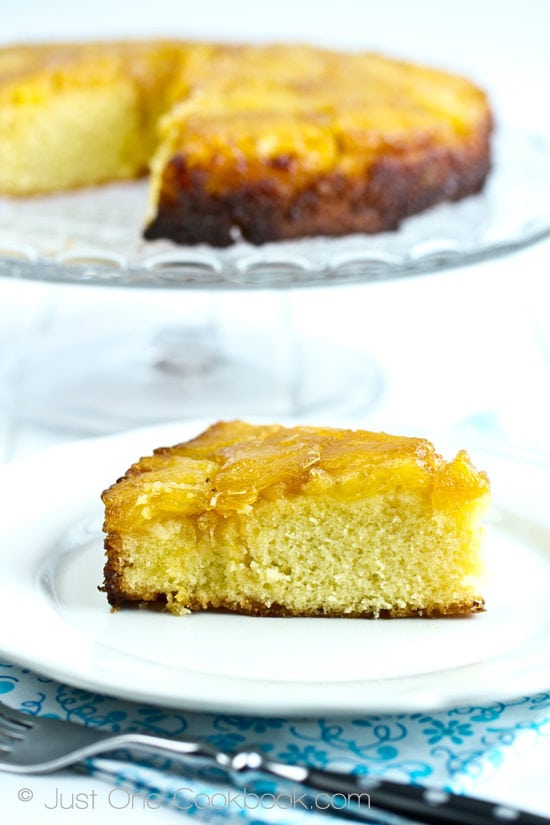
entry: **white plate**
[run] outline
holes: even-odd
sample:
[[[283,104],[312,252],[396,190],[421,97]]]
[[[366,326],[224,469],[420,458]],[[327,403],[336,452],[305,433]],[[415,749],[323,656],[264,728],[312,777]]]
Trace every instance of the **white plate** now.
[[[28,460],[0,468],[0,499],[3,503],[3,525],[0,537],[0,650],[7,659],[80,687],[137,700],[196,710],[291,715],[406,711],[477,703],[547,689],[550,684],[550,519],[544,517],[544,495],[550,484],[550,472],[545,468],[482,458],[492,475],[495,500],[489,548],[495,574],[486,589],[488,612],[467,619],[395,620],[257,618],[211,613],[180,617],[143,610],[110,612],[104,595],[96,589],[102,580],[103,560],[99,493],[126,469],[129,463],[155,446],[179,441],[199,432],[204,422],[186,423],[55,448]]]

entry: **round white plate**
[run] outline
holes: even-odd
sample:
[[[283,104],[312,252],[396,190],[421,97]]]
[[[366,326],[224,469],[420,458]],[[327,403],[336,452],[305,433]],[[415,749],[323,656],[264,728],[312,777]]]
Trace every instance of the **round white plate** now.
[[[546,689],[550,684],[550,520],[544,516],[544,495],[550,484],[549,469],[484,456],[481,461],[491,474],[495,501],[488,547],[493,573],[486,589],[487,613],[462,619],[405,619],[395,620],[258,618],[218,613],[197,613],[182,618],[154,611],[129,609],[111,613],[100,586],[103,563],[100,492],[124,472],[130,463],[156,446],[183,440],[199,432],[205,422],[189,422],[55,448],[27,460],[0,468],[0,499],[4,504],[0,541],[0,652],[7,659],[77,686],[130,699],[195,710],[290,715],[307,715],[405,711],[473,704]]]

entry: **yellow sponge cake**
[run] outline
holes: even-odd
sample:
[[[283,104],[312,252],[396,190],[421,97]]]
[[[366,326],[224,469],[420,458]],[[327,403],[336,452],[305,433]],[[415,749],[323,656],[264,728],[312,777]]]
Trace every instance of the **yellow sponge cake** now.
[[[189,442],[161,449],[131,467],[124,477],[103,493],[105,507],[106,555],[104,589],[111,604],[162,602],[174,613],[215,608],[261,615],[391,617],[470,614],[484,609],[479,580],[482,575],[480,518],[489,504],[489,483],[485,474],[474,469],[465,451],[446,463],[427,440],[369,432],[310,427],[257,426],[237,421],[217,424]]]
[[[15,47],[0,49],[0,192],[15,195],[44,193],[121,179],[132,179],[145,173],[157,142],[156,133],[159,116],[170,106],[174,77],[179,77],[184,51],[181,45],[164,42],[58,44]]]

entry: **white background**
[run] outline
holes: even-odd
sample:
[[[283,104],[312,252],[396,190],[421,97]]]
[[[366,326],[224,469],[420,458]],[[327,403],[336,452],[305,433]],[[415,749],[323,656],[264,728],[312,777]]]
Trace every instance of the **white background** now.
[[[507,259],[472,268],[395,283],[296,293],[292,298],[294,315],[303,334],[322,334],[374,356],[387,375],[387,389],[381,403],[361,419],[368,426],[428,434],[451,430],[471,417],[482,415],[493,427],[486,437],[497,444],[550,452],[547,422],[550,409],[548,362],[548,278],[550,247],[547,243]],[[0,0],[0,40],[7,42],[101,37],[161,35],[231,39],[294,40],[381,50],[464,71],[489,89],[499,118],[550,132],[547,82],[550,75],[550,3],[543,0],[463,0],[459,2],[334,0],[258,2],[208,0],[193,2],[158,0],[123,2],[61,0]],[[105,299],[102,290],[0,281],[0,400],[16,396],[18,347],[40,344],[35,323],[46,301],[53,299],[80,302],[94,313]],[[110,811],[102,783],[68,776],[24,780],[4,775],[0,777],[0,806],[7,822],[73,821],[75,811],[48,811],[37,803],[26,809],[14,796],[23,784],[34,789],[36,799],[51,799],[56,785],[66,793],[96,790],[102,795],[102,822],[168,822],[180,815],[167,811]],[[550,813],[545,785],[547,769],[535,757],[502,774],[484,793]],[[13,458],[70,437],[69,432],[49,432],[18,420],[17,407],[0,406],[0,456]],[[268,313],[272,295],[241,296],[236,312]],[[479,438],[465,427],[462,431],[465,440]],[[81,820],[94,818],[91,810],[78,812]]]

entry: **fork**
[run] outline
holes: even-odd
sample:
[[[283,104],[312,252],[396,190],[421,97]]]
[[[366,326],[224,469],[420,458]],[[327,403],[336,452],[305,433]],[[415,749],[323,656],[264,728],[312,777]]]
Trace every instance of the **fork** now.
[[[148,752],[158,751],[178,757],[188,758],[193,765],[204,764],[222,769],[231,783],[241,790],[267,774],[304,789],[309,801],[317,802],[322,794],[328,805],[309,804],[309,809],[334,815],[352,816],[364,821],[380,821],[380,814],[390,814],[390,822],[420,822],[426,825],[483,825],[512,822],[516,825],[550,825],[549,819],[495,803],[417,786],[412,786],[366,776],[350,775],[273,761],[257,750],[245,748],[229,753],[196,739],[174,739],[139,733],[112,733],[58,719],[29,715],[0,703],[0,770],[16,773],[36,774],[52,772],[74,764],[89,757],[129,747]],[[330,795],[339,797],[339,805],[330,804]]]

